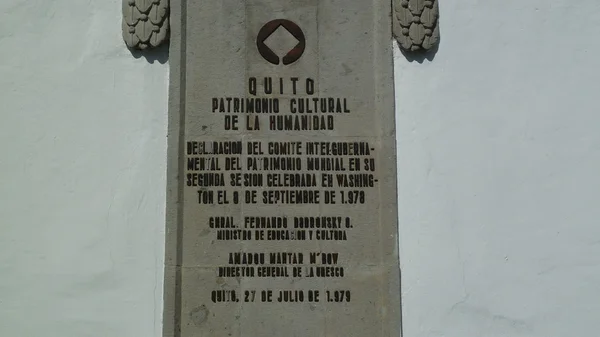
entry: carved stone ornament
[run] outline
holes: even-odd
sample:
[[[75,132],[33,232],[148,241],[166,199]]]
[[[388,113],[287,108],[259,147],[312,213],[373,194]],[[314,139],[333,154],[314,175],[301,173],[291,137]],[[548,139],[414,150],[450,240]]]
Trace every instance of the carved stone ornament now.
[[[401,48],[405,51],[411,52],[420,51],[428,51],[434,49],[437,45],[440,37],[438,20],[439,14],[438,0],[394,0],[394,10],[393,17],[394,23],[393,32]]]
[[[159,46],[168,39],[169,31],[169,0],[122,0],[123,4],[123,37],[125,42],[129,48],[142,50]]]

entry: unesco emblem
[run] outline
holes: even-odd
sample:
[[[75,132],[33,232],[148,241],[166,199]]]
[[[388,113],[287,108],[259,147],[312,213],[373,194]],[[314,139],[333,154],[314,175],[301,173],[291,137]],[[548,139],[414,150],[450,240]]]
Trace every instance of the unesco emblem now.
[[[264,25],[259,32],[256,41],[258,50],[261,56],[269,62],[275,65],[283,64],[284,65],[289,65],[297,61],[303,54],[305,50],[306,44],[305,36],[302,30],[298,25],[291,21],[283,19],[277,19],[269,22]],[[274,41],[269,41],[277,33],[279,38]],[[279,54],[272,49],[279,49]],[[286,47],[285,44],[292,46],[291,48]]]

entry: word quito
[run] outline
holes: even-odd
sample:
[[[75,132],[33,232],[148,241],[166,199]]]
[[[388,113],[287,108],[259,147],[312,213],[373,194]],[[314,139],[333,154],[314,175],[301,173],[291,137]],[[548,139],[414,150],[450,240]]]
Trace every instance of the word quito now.
[[[296,77],[274,79],[268,76],[259,81],[254,77],[250,77],[248,85],[248,92],[250,97],[212,97],[212,113],[220,113],[269,114],[268,119],[269,130],[276,131],[305,130],[335,130],[335,118],[330,114],[348,114],[352,111],[348,108],[348,98],[330,97],[315,97],[315,81],[309,77],[303,80]],[[261,123],[259,118],[246,116],[246,125],[249,130],[260,130]],[[238,120],[237,116],[226,116],[226,129],[237,129],[236,125]],[[273,96],[291,96],[291,98],[285,99]]]

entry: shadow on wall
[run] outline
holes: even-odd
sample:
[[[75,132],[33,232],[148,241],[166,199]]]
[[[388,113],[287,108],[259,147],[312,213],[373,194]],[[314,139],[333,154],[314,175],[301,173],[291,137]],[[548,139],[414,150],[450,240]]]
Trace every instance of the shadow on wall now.
[[[396,41],[398,44],[400,51],[409,62],[417,62],[421,64],[426,60],[433,61],[441,43],[441,37],[438,42],[432,49],[428,50],[423,49],[415,51],[407,51],[401,47],[400,43]]]
[[[163,43],[159,46],[155,48],[151,48],[144,50],[140,50],[128,48],[133,57],[137,59],[144,58],[148,63],[153,64],[156,62],[163,64],[167,63],[169,59],[169,45],[168,41],[165,43]]]

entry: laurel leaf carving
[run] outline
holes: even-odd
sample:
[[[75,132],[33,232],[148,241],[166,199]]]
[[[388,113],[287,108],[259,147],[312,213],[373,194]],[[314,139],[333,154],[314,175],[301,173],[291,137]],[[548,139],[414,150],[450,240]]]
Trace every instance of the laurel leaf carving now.
[[[393,0],[394,9],[393,18],[393,29],[394,35],[400,46],[403,50],[408,52],[427,51],[435,48],[439,42],[439,9],[438,0]]]
[[[129,48],[142,50],[156,47],[168,40],[169,34],[169,0],[122,0],[123,6],[123,38],[126,44]]]

